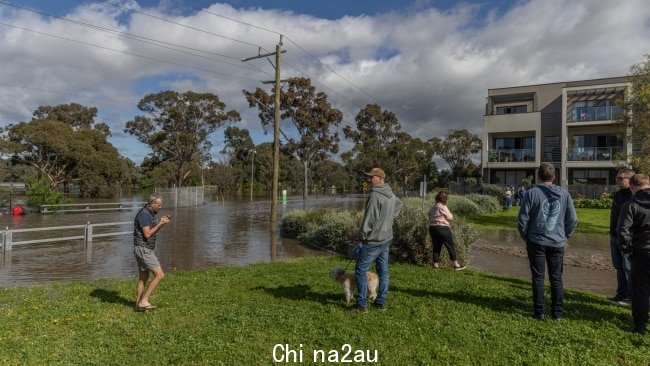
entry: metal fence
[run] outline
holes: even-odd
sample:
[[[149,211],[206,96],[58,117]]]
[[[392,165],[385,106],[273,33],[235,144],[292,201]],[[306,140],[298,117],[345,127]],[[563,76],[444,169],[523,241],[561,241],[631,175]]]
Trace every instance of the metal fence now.
[[[575,184],[573,185],[568,185],[568,191],[574,198],[578,197],[582,197],[590,199],[598,199],[604,192],[613,193],[617,190],[617,186],[613,185],[606,185],[584,184]]]
[[[132,210],[141,208],[147,202],[117,202],[113,203],[94,203],[72,204],[62,204],[40,205],[40,213],[52,213],[57,212],[61,213],[80,212],[106,211],[125,210]]]
[[[163,189],[157,188],[155,191],[163,196],[165,207],[186,207],[203,205],[204,201],[205,190],[203,186],[197,186],[195,187],[169,188]]]
[[[120,235],[133,234],[133,229],[126,231],[104,231],[100,233],[95,233],[95,228],[105,228],[115,226],[132,225],[132,222],[115,222],[111,223],[104,223],[94,224],[88,223],[84,225],[74,225],[50,227],[23,229],[8,229],[2,231],[2,247],[3,251],[7,252],[12,250],[13,246],[20,245],[43,243],[62,241],[79,240],[83,240],[86,246],[91,245],[94,238]],[[42,232],[60,232],[63,231],[72,232],[72,235],[64,236],[24,240],[15,240],[15,234]]]

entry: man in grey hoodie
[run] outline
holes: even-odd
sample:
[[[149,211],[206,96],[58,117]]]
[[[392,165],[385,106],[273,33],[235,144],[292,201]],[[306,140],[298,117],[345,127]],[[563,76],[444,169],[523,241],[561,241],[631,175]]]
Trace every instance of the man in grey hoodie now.
[[[361,247],[358,252],[355,271],[358,293],[356,307],[352,310],[363,312],[367,311],[367,289],[368,285],[366,274],[372,263],[376,262],[376,269],[379,280],[379,287],[377,297],[373,305],[382,310],[386,310],[385,303],[388,295],[389,275],[388,265],[389,247],[393,239],[393,227],[394,218],[401,212],[402,202],[393,193],[390,187],[385,181],[386,176],[383,170],[379,168],[374,168],[366,174],[370,179],[372,186],[366,205],[365,211],[360,230]]]
[[[545,262],[549,270],[549,280],[551,284],[551,318],[560,319],[563,314],[563,284],[562,280],[564,247],[567,240],[573,232],[577,224],[577,218],[574,206],[571,198],[567,191],[558,186],[553,184],[555,177],[555,168],[553,164],[543,162],[538,169],[538,177],[541,182],[527,192],[521,206],[518,217],[518,228],[520,236],[525,240],[532,278],[533,306],[533,317],[539,320],[544,320],[544,282]]]

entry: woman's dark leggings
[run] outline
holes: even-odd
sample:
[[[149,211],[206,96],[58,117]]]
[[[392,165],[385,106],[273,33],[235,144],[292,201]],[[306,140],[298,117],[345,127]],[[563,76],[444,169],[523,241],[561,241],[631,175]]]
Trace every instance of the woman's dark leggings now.
[[[443,244],[447,248],[449,255],[450,259],[452,262],[457,260],[457,255],[456,251],[455,246],[450,228],[446,226],[429,226],[429,232],[432,240],[433,246],[433,262],[435,263],[440,262],[440,256]]]

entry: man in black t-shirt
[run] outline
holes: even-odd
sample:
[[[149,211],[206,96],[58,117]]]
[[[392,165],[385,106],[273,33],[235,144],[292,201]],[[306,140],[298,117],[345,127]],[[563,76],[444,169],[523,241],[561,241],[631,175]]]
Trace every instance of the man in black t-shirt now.
[[[156,287],[164,277],[164,273],[160,264],[154,252],[156,241],[156,235],[159,230],[170,221],[171,216],[167,215],[162,216],[159,222],[156,223],[155,215],[162,206],[163,200],[160,194],[154,193],[149,198],[147,205],[138,212],[134,221],[134,254],[138,264],[139,274],[139,278],[136,290],[136,301],[135,306],[137,311],[142,311],[155,309],[155,306],[149,303],[149,298]],[[153,278],[147,286],[150,271],[153,275]]]

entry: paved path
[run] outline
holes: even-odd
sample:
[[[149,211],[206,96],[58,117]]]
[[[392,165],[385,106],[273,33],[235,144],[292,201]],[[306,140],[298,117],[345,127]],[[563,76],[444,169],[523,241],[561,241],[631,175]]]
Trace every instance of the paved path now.
[[[594,269],[571,265],[567,265],[565,257],[565,262],[563,279],[565,288],[577,289],[601,294],[607,296],[611,296],[615,293],[616,285],[616,273],[610,269]],[[530,271],[527,258],[520,256],[501,254],[492,250],[479,247],[472,248],[472,256],[471,267],[499,274],[510,275],[530,279]],[[548,273],[546,276],[548,283]]]

